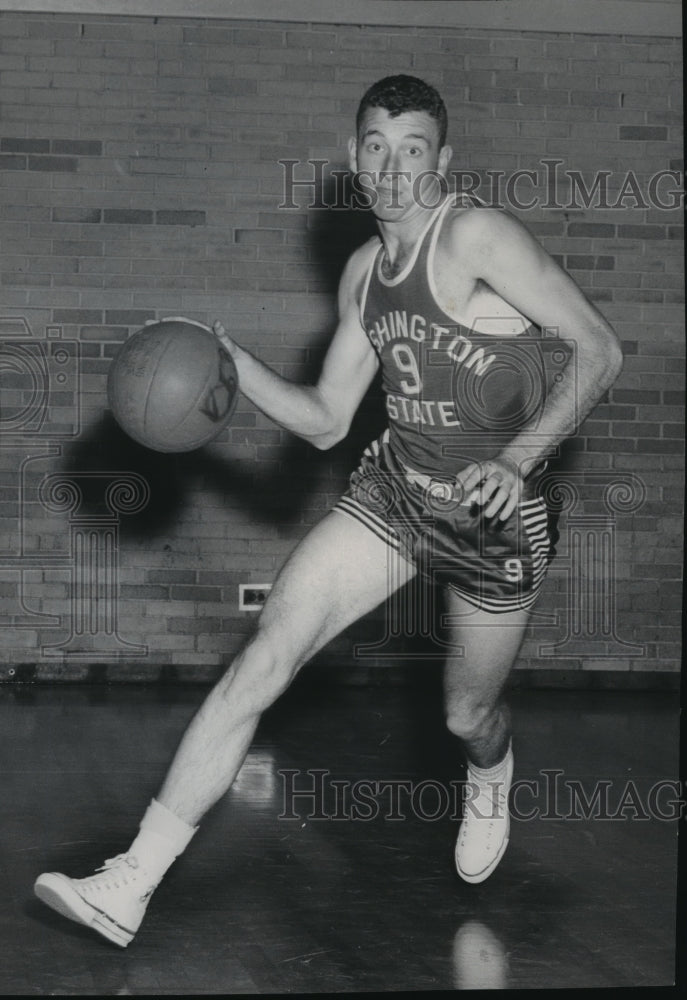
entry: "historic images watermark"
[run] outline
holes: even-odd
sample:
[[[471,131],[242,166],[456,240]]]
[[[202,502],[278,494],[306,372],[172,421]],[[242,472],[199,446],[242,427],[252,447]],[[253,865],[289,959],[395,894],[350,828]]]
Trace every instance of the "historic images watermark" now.
[[[149,483],[139,474],[128,470],[100,472],[89,469],[55,472],[55,466],[65,444],[76,439],[82,431],[82,353],[79,341],[65,337],[61,325],[48,325],[41,337],[23,316],[0,317],[0,379],[2,391],[0,422],[7,490],[4,517],[5,530],[0,542],[0,568],[6,581],[0,609],[0,628],[36,630],[42,658],[104,659],[148,656],[147,646],[126,640],[119,631],[119,535],[121,518],[144,509],[150,497]],[[8,676],[15,676],[15,667],[9,667]]]
[[[664,169],[645,176],[629,169],[623,174],[609,170],[598,170],[591,173],[565,166],[564,159],[541,159],[532,169],[519,169],[515,171],[450,169],[445,176],[435,171],[425,171],[413,176],[408,171],[390,170],[380,172],[365,170],[355,173],[332,164],[328,159],[282,159],[278,161],[282,168],[282,199],[277,208],[284,210],[310,209],[333,210],[370,209],[378,206],[387,209],[399,209],[402,190],[422,208],[437,208],[448,190],[459,193],[477,205],[528,211],[536,208],[548,210],[601,209],[605,210],[654,209],[670,211],[680,208],[684,200],[684,176],[680,170]]]
[[[586,782],[567,776],[561,768],[540,769],[535,778],[517,780],[512,784],[507,804],[499,805],[501,797],[496,795],[486,814],[475,785],[471,782],[388,778],[337,778],[327,769],[280,769],[282,804],[279,820],[357,821],[390,821],[417,820],[431,822],[446,819],[459,821],[468,810],[481,818],[497,818],[499,809],[507,807],[513,819],[522,821],[541,820],[657,821],[668,822],[680,819],[685,813],[684,791],[679,780],[663,779],[646,786],[632,779],[600,779]]]

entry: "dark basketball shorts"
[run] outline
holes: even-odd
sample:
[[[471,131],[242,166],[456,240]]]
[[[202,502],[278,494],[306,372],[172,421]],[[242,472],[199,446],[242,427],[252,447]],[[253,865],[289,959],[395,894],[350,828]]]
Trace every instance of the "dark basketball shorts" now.
[[[415,475],[399,461],[389,447],[386,434],[366,448],[358,467],[350,477],[349,488],[333,509],[360,522],[416,567],[418,573],[440,586],[447,586],[472,605],[492,613],[501,613],[532,607],[538,596],[558,538],[554,519],[533,486],[526,483],[524,496],[513,513],[504,522],[496,517],[485,519],[481,506],[461,502],[447,477],[432,478]]]

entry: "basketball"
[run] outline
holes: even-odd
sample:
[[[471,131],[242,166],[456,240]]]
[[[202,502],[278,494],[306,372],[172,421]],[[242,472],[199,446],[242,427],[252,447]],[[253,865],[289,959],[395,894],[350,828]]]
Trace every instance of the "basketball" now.
[[[233,360],[210,329],[195,321],[174,317],[151,323],[131,336],[117,353],[110,367],[108,379],[108,399],[111,410],[120,427],[135,441],[158,452],[184,452],[198,448],[214,439],[231,420],[238,397],[238,376]]]

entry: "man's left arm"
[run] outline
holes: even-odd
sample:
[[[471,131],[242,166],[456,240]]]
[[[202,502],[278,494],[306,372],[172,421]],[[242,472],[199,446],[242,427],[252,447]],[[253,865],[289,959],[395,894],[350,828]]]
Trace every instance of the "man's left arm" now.
[[[538,326],[556,330],[559,336],[575,346],[558,382],[550,389],[543,409],[531,423],[519,432],[493,461],[469,467],[457,477],[464,490],[485,506],[485,516],[507,518],[517,505],[524,477],[565,439],[573,433],[617,378],[622,368],[622,353],[618,338],[611,326],[575,283],[516,219],[498,210],[475,208],[450,234],[462,259],[468,252],[474,277],[485,282],[500,296]]]

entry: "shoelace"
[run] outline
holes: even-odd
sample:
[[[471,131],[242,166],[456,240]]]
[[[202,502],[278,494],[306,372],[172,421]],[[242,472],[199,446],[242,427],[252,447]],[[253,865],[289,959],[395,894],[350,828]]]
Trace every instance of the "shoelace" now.
[[[471,825],[471,820],[489,823],[486,829],[486,845],[490,843],[496,820],[503,816],[502,810],[506,801],[503,783],[499,782],[496,788],[492,785],[484,786],[472,779],[479,790],[478,795],[467,804],[461,831],[460,843],[461,847],[465,846]],[[477,804],[481,799],[489,801],[490,809],[479,809]],[[473,829],[485,829],[477,827]]]
[[[96,870],[96,874],[80,881],[84,889],[98,889],[102,888],[111,889],[117,889],[124,885],[128,885],[127,868],[134,872],[140,867],[137,858],[130,854],[123,853],[106,860],[102,866]]]
[[[467,803],[465,818],[466,822],[472,816],[483,821],[488,819],[491,823],[503,817],[507,798],[503,782],[491,783],[484,785],[472,778],[472,783],[479,789],[478,794]],[[479,809],[478,804],[481,800],[488,801],[490,808],[487,810]]]

